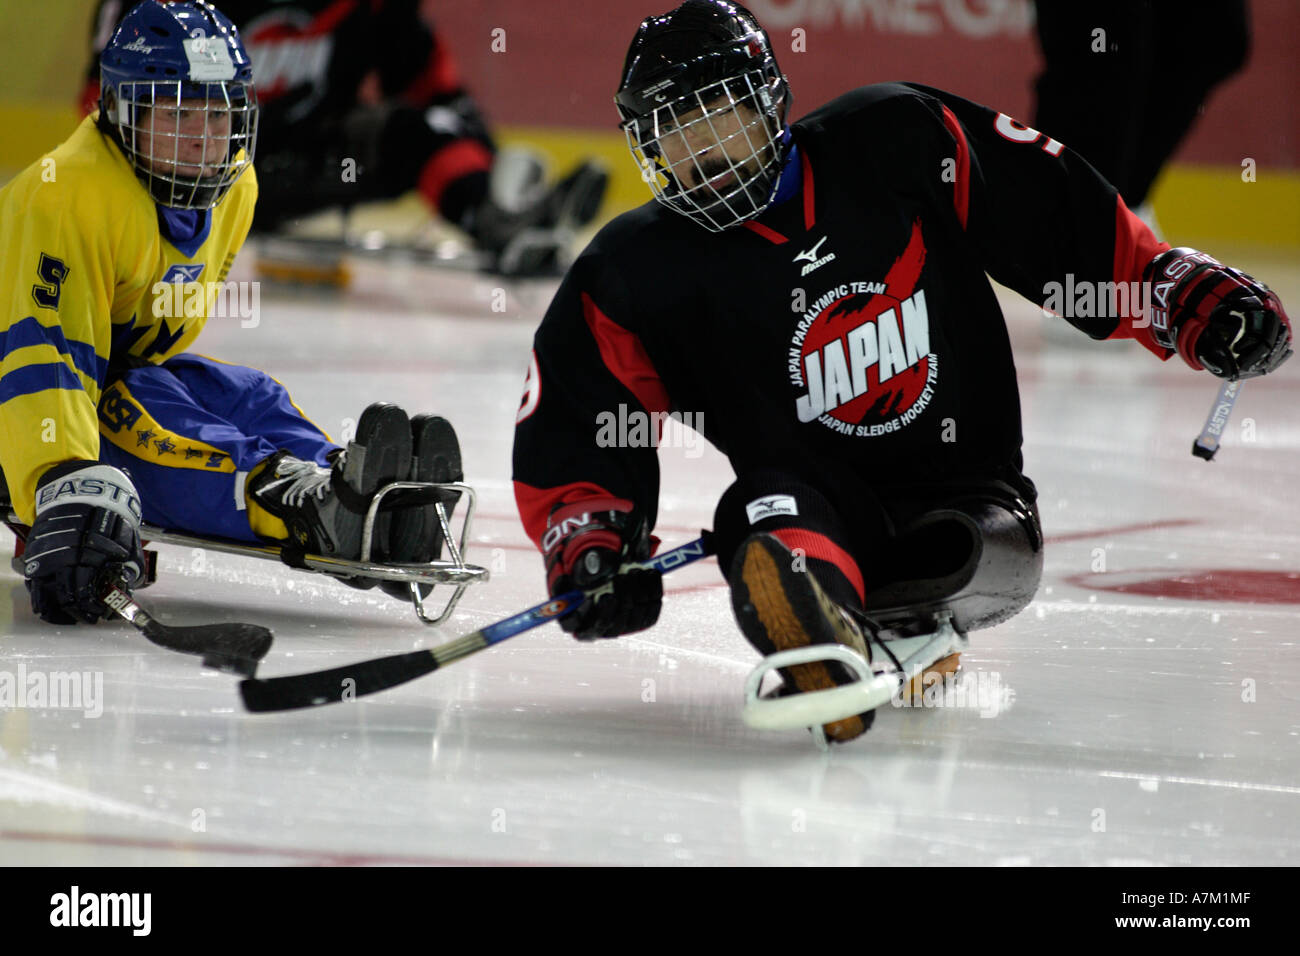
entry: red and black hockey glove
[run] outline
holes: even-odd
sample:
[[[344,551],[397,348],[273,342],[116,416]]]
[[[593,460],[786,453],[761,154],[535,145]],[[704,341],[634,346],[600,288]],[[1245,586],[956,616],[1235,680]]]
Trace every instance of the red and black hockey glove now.
[[[1276,294],[1247,274],[1224,266],[1207,254],[1183,246],[1158,255],[1147,265],[1144,275],[1151,291],[1152,335],[1160,345],[1175,350],[1193,369],[1206,369],[1218,377],[1234,380],[1259,376],[1275,370],[1291,355],[1291,324]]]
[[[650,557],[651,549],[647,526],[630,501],[614,498],[598,498],[560,506],[548,517],[548,529],[542,539],[549,593],[554,596],[577,588],[593,593],[580,609],[560,619],[563,629],[581,640],[616,636],[646,629],[657,621],[662,601],[662,574],[635,564]]]

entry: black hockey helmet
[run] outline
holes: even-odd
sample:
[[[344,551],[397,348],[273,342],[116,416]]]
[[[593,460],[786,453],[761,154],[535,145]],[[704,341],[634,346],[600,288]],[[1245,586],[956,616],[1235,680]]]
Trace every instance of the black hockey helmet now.
[[[788,83],[778,67],[768,35],[747,8],[728,0],[687,0],[674,10],[643,20],[628,51],[615,100],[631,151],[657,200],[715,232],[759,215],[771,202],[788,145],[783,125],[790,98]]]

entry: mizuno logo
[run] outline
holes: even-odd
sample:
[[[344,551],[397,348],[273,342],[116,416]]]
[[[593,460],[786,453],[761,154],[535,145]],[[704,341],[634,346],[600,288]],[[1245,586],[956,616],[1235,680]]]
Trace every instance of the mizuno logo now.
[[[746,505],[746,513],[751,525],[755,524],[764,519],[779,516],[795,516],[799,514],[796,500],[792,496],[777,494],[756,499]]]
[[[795,255],[793,261],[797,262],[803,260],[811,262],[815,261],[818,255],[818,251],[823,244],[827,241],[828,236],[824,236],[809,250],[801,252]]]
[[[828,253],[824,256],[818,257],[819,250],[829,237],[824,235],[811,249],[797,253],[793,258],[793,262],[805,261],[809,263],[801,269],[801,276],[806,275],[823,265],[835,259],[835,253]]]

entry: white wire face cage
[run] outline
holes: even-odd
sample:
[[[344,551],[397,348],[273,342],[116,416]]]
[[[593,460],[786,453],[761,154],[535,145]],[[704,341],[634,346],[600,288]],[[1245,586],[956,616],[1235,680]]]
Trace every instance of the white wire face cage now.
[[[115,102],[105,102],[109,121],[117,128],[125,154],[155,201],[169,207],[181,209],[207,209],[216,206],[243,172],[252,165],[257,135],[258,105],[252,83],[233,81],[196,86],[173,81],[123,82],[115,89]]]
[[[715,82],[656,107],[652,113],[623,123],[630,150],[654,196],[662,204],[717,233],[757,216],[770,205],[779,179],[782,133],[775,91],[779,83],[756,69]]]

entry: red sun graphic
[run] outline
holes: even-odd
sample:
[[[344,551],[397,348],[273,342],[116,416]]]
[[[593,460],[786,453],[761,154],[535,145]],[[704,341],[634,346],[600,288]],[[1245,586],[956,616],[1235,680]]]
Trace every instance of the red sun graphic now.
[[[828,346],[845,354],[855,398],[826,410],[829,415],[851,425],[887,420],[903,413],[919,399],[927,382],[930,364],[928,355],[898,372],[888,356],[905,354],[900,321],[901,301],[886,293],[865,294],[851,293],[828,306],[811,324],[802,345],[801,368],[806,370],[810,354],[822,369],[822,380],[827,377],[826,368],[832,361],[823,350]],[[873,350],[877,358],[860,371],[854,368],[864,363],[854,361],[855,341],[858,349],[865,349],[868,358]],[[883,384],[879,381],[883,364],[890,372]],[[861,384],[856,378],[865,375],[865,390],[858,394]]]

